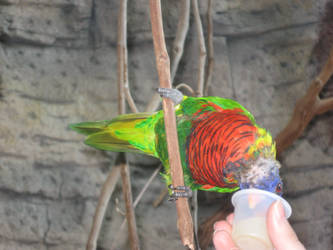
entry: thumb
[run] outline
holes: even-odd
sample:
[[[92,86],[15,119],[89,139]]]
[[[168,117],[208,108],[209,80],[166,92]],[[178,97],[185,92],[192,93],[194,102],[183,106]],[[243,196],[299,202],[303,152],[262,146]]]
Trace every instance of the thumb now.
[[[299,241],[297,236],[288,221],[285,217],[284,209],[280,201],[275,201],[270,207],[268,211],[267,218],[267,227],[269,236],[276,250],[306,250],[300,241]]]

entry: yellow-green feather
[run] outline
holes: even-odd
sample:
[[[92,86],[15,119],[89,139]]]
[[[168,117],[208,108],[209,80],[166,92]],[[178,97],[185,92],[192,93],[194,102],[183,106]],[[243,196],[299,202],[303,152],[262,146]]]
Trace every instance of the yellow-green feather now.
[[[126,152],[143,153],[157,157],[155,150],[155,136],[154,129],[155,119],[159,116],[158,114],[144,113],[139,113],[137,114],[128,114],[119,116],[112,120],[106,121],[86,122],[75,124],[71,124],[70,128],[80,133],[87,135],[85,142],[88,145],[99,149],[120,152]]]

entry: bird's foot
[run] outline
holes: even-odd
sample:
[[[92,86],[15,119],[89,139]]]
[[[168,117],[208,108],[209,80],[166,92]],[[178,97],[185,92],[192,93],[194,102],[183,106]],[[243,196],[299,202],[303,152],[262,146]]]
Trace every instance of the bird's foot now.
[[[184,97],[182,93],[179,90],[170,88],[158,88],[157,91],[160,95],[162,97],[168,98],[172,100],[174,103],[176,105],[181,103]]]
[[[192,197],[192,190],[187,186],[180,186],[174,187],[171,183],[168,187],[171,191],[171,195],[169,197],[168,201],[174,201],[178,199],[179,198],[188,198]]]

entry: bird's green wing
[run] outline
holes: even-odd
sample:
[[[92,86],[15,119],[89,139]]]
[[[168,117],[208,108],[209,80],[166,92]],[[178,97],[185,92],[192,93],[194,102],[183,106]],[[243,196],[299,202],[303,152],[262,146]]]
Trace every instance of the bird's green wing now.
[[[255,125],[255,119],[253,115],[240,104],[236,101],[229,99],[210,96],[212,97],[202,97],[198,98],[194,97],[186,97],[180,106],[184,115],[191,116],[199,111],[203,112],[212,111],[219,111],[216,109],[221,108],[224,110],[238,109],[246,115]]]

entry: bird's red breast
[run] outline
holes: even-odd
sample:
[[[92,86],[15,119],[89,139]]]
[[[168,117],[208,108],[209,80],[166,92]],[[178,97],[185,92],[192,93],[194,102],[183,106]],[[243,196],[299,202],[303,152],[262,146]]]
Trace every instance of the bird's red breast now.
[[[249,118],[245,115],[241,109],[224,110],[216,105],[217,112],[205,111],[207,112],[198,111],[192,124],[192,130],[187,139],[187,145],[186,152],[187,164],[192,174],[192,177],[197,184],[224,187],[233,187],[238,185],[233,175],[234,171],[226,171],[228,167],[241,167],[240,164],[243,160],[246,160],[246,152],[251,144],[256,140],[256,133],[257,129]]]

